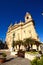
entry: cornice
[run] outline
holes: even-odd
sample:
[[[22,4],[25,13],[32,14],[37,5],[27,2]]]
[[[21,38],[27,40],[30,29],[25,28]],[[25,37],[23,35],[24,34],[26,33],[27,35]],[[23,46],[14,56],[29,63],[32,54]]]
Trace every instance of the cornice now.
[[[12,29],[7,32],[8,33],[13,30],[19,27],[21,27],[31,22],[33,22],[34,27],[35,25],[34,24],[34,20],[30,20],[32,21],[26,22],[23,24],[17,24],[17,26],[13,26],[10,28]]]

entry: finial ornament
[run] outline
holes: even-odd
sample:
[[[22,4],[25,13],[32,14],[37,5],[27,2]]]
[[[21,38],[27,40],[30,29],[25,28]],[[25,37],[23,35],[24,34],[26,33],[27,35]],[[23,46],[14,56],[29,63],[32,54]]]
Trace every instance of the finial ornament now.
[[[30,13],[28,12],[26,12],[26,15],[30,15]]]
[[[12,27],[12,22],[9,27],[9,28]]]

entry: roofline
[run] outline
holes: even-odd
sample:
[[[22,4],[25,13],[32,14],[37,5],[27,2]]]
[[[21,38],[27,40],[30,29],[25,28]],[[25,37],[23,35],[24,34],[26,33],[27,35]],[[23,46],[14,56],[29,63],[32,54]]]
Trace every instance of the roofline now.
[[[33,22],[34,27],[35,25],[34,24],[34,20],[30,20],[32,21],[26,22],[24,24],[20,24],[18,25],[17,23],[17,26],[12,26],[10,31],[6,32],[8,33],[12,30],[13,30],[21,26],[23,26],[31,22]]]

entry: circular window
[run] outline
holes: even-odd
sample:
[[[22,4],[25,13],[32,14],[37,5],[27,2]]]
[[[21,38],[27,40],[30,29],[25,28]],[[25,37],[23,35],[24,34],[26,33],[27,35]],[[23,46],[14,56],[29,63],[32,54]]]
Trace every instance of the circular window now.
[[[29,19],[29,17],[26,18]]]

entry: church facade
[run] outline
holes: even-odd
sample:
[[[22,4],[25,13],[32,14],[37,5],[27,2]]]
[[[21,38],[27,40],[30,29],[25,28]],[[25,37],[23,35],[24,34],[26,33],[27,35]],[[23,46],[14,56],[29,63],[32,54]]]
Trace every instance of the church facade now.
[[[6,41],[9,48],[9,50],[12,46],[13,39],[14,41],[23,40],[27,38],[31,38],[37,40],[35,41],[39,41],[39,38],[36,32],[34,22],[31,15],[27,12],[25,16],[25,22],[20,21],[18,24],[14,24],[14,25],[11,24],[8,28],[8,30],[6,36]]]

